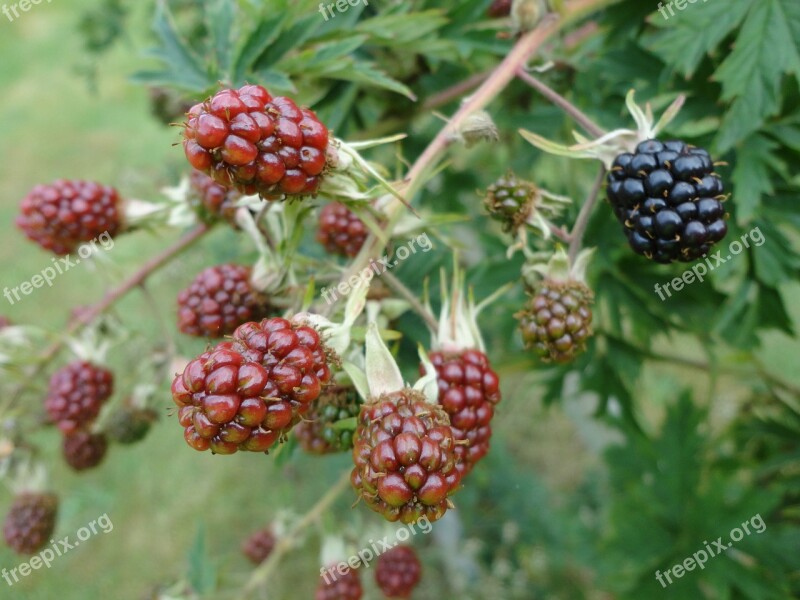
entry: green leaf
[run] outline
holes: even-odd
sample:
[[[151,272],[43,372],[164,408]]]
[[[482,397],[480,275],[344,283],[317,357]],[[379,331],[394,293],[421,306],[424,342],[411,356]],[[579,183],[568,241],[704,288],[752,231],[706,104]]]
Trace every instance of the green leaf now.
[[[207,10],[207,20],[208,28],[211,34],[216,61],[219,71],[218,75],[227,76],[230,65],[230,61],[233,33],[233,26],[236,12],[235,3],[228,0],[215,0]]]
[[[271,18],[261,21],[258,25],[247,37],[240,48],[234,61],[231,75],[234,85],[243,85],[245,81],[245,74],[252,68],[253,64],[277,38],[281,33],[286,16],[285,14],[279,14]]]
[[[201,523],[198,527],[195,539],[189,551],[188,558],[188,580],[193,590],[202,595],[214,591],[216,586],[217,574],[216,566],[210,560],[206,546],[205,526]]]
[[[714,0],[710,2],[688,6],[686,10],[678,11],[667,19],[660,14],[653,15],[651,23],[662,30],[649,39],[648,47],[668,65],[688,78],[692,76],[705,56],[713,52],[722,41],[738,27],[753,4],[764,0],[738,0],[731,2]],[[670,15],[665,2],[664,13]]]
[[[193,53],[188,44],[183,41],[178,33],[171,15],[166,7],[164,0],[159,0],[156,5],[153,29],[163,45],[159,48],[152,50],[148,53],[162,60],[167,68],[156,74],[166,76],[172,85],[193,91],[205,91],[213,82],[203,65],[202,60]],[[136,81],[148,81],[148,76],[152,78],[155,74],[151,72],[140,72],[133,76]]]
[[[800,4],[795,0],[758,0],[749,12],[740,32],[733,50],[713,76],[722,84],[721,101],[733,101],[733,105],[726,117],[717,138],[717,146],[724,151],[760,128],[767,118],[777,114],[781,105],[781,85],[784,75],[791,73],[800,77]],[[731,3],[717,3],[729,9]]]
[[[775,191],[772,179],[772,172],[786,173],[787,168],[785,164],[776,154],[778,144],[760,134],[756,134],[747,139],[742,145],[738,152],[736,160],[736,166],[733,173],[734,191],[733,201],[735,202],[737,222],[741,224],[750,221],[758,212],[764,196],[772,195]]]

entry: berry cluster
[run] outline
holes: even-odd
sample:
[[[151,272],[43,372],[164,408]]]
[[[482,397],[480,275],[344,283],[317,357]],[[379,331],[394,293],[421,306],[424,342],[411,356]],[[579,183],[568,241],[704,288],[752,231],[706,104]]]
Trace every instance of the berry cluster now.
[[[235,226],[236,203],[240,197],[239,193],[219,184],[203,172],[193,170],[190,176],[190,185],[193,192],[193,197],[195,208],[201,220],[207,223],[212,223],[219,220],[224,220]]]
[[[58,499],[54,494],[30,493],[19,494],[13,502],[4,522],[3,532],[5,540],[9,547],[19,554],[34,554],[46,546],[52,535],[55,528],[58,506]]]
[[[513,172],[509,171],[508,173],[489,186],[486,191],[484,203],[491,217],[503,224],[503,229],[508,232],[514,232],[524,225],[533,209],[536,190],[533,184],[517,178]]]
[[[319,214],[317,239],[325,248],[329,252],[348,257],[355,257],[361,249],[369,233],[364,222],[346,206],[340,203],[331,203],[323,207]]]
[[[265,88],[257,85],[245,85],[238,90],[225,88],[206,101],[191,108],[184,131],[184,150],[192,167],[209,175],[218,183],[246,194],[259,194],[268,199],[276,199],[284,195],[304,195],[317,193],[326,166],[329,141],[329,132],[311,110],[299,107],[288,97],[272,97]]]
[[[263,317],[267,309],[266,298],[253,288],[250,281],[251,271],[249,267],[233,264],[224,264],[204,269],[189,286],[178,294],[178,328],[184,334],[202,337],[221,337],[232,333],[239,325]]]
[[[491,368],[486,354],[474,349],[453,353],[437,351],[429,353],[430,359],[436,370],[439,390],[439,402],[449,416],[454,438],[467,443],[456,445],[457,467],[462,477],[488,452],[491,433],[490,423],[494,413],[494,407],[500,400],[499,378]],[[424,368],[421,364],[419,372],[424,373]]]
[[[607,177],[608,183],[607,194],[617,219],[624,225],[629,244],[635,252],[660,263],[669,263],[675,261],[690,262],[707,254],[712,246],[724,238],[727,232],[726,213],[722,203],[726,198],[721,180],[714,172],[714,164],[707,151],[678,141],[647,140],[638,145],[635,153],[624,153],[617,156]]]
[[[82,243],[91,241],[103,233],[113,236],[121,229],[122,213],[118,194],[115,189],[92,182],[81,181],[58,180],[49,185],[36,185],[22,201],[16,223],[26,236],[44,248],[60,255],[67,255]]]
[[[377,562],[375,576],[378,586],[387,598],[405,599],[410,597],[421,578],[422,567],[413,547],[405,545],[399,545],[380,555]]]
[[[99,465],[103,460],[106,454],[108,447],[108,443],[106,435],[102,433],[92,433],[88,431],[81,430],[71,434],[64,436],[62,449],[64,457],[68,465],[77,471],[81,471],[93,468]]]
[[[321,575],[315,595],[315,600],[360,600],[363,594],[363,590],[358,571],[350,568],[346,569],[343,575],[334,568],[329,568],[326,575]]]
[[[245,540],[242,545],[242,552],[252,564],[259,565],[267,559],[273,550],[277,541],[271,527],[267,527],[256,531]]]
[[[111,371],[86,361],[76,361],[66,365],[54,373],[50,380],[48,395],[45,400],[45,407],[50,420],[66,435],[89,427],[99,414],[104,403],[111,397],[113,390],[113,375]]]
[[[414,522],[425,516],[432,522],[442,517],[448,508],[448,496],[457,490],[460,482],[460,472],[457,466],[456,443],[447,413],[441,407],[429,404],[420,393],[410,389],[403,389],[367,402],[361,410],[353,448],[354,469],[351,474],[351,481],[356,491],[371,509],[381,514],[389,521]]]
[[[281,317],[243,324],[234,332],[232,341],[222,343],[191,361],[174,380],[172,386],[173,401],[179,406],[179,421],[185,429],[185,439],[190,446],[201,451],[210,449],[217,454],[231,454],[239,450],[265,452],[291,428],[321,394],[322,386],[330,380],[331,374],[325,349],[316,331],[310,327],[293,324]]]
[[[352,388],[334,389],[322,395],[308,413],[303,421],[297,425],[294,431],[303,449],[312,454],[326,454],[349,451],[353,446],[353,432],[349,429],[337,429],[335,423],[358,416],[362,402],[353,387]]]
[[[584,351],[586,341],[592,332],[591,323],[592,319],[591,304],[593,300],[593,293],[583,282],[572,280],[559,281],[553,280],[545,280],[536,289],[525,310],[518,314],[523,341],[527,347],[532,349],[545,362],[554,361],[563,364],[574,359],[576,355]]]

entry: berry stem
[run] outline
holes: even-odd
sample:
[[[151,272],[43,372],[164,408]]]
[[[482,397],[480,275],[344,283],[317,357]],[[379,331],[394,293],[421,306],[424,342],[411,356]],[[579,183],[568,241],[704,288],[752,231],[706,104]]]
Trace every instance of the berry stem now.
[[[257,588],[266,586],[270,577],[276,569],[281,559],[295,546],[300,533],[317,521],[321,516],[338,498],[344,491],[350,487],[350,471],[346,471],[340,478],[302,517],[291,525],[285,535],[281,536],[267,560],[254,570],[244,587],[240,597],[244,600],[253,598],[253,594]]]
[[[439,323],[435,316],[430,313],[420,301],[414,293],[410,290],[396,277],[388,271],[382,275],[382,278],[387,284],[391,288],[409,302],[412,308],[426,323],[433,331],[439,331]]]
[[[602,188],[605,176],[605,168],[601,167],[600,171],[587,198],[582,207],[570,235],[571,239],[568,253],[570,264],[573,264],[582,246],[582,242],[588,223],[591,213],[599,197],[599,193]]]
[[[517,72],[548,39],[566,25],[573,22],[591,12],[612,4],[618,0],[574,0],[569,2],[561,15],[548,14],[536,28],[522,35],[509,53],[483,82],[475,93],[466,100],[452,118],[438,133],[411,167],[400,187],[404,197],[411,199],[424,181],[425,175],[434,169],[439,157],[449,145],[453,133],[473,113],[484,108],[501,93],[514,78]],[[345,282],[358,273],[373,259],[382,253],[386,245],[376,235],[370,234],[359,253],[342,276],[341,281]],[[403,205],[397,200],[386,206],[386,232],[390,234],[397,222]],[[333,303],[319,309],[322,314],[328,314],[333,310]]]
[[[517,77],[535,89],[548,100],[560,108],[571,117],[588,133],[597,138],[602,137],[606,132],[577,107],[544,83],[527,72],[524,67],[520,67],[517,71]]]
[[[141,286],[146,279],[191,246],[206,234],[210,229],[209,225],[201,224],[187,233],[176,242],[148,261],[133,274],[119,285],[106,293],[102,300],[83,311],[75,318],[70,321],[60,338],[48,347],[42,354],[39,360],[30,373],[29,379],[35,379],[58,354],[63,349],[67,339],[85,326],[92,322],[122,298],[135,288]],[[0,415],[4,414],[17,401],[24,390],[26,386],[20,385],[7,396],[8,399],[0,409]]]

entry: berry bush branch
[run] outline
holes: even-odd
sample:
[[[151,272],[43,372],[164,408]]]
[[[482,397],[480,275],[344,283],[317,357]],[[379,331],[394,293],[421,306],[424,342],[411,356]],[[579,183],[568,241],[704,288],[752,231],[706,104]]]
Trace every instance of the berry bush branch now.
[[[606,133],[604,130],[595,123],[584,113],[578,108],[554,90],[539,80],[528,73],[522,66],[517,72],[517,77],[532,87],[548,100],[560,108],[571,117],[588,133],[595,137],[600,137]]]
[[[605,169],[601,168],[590,192],[579,213],[570,235],[570,242],[568,255],[571,263],[574,262],[581,248],[583,237],[585,233],[591,213],[599,197],[599,194],[603,186],[605,175]]]
[[[149,260],[127,279],[106,293],[102,300],[87,309],[72,319],[58,340],[45,349],[31,373],[30,378],[34,378],[43,371],[51,361],[55,359],[63,348],[68,338],[76,333],[83,327],[91,323],[131,291],[140,286],[154,273],[170,262],[204,236],[210,229],[209,225],[201,224],[188,232],[176,242]],[[0,410],[0,414],[4,414],[9,408],[15,404],[24,390],[24,386],[19,386],[8,395],[8,401]]]
[[[251,600],[256,589],[265,587],[282,558],[296,546],[298,536],[307,528],[315,523],[322,515],[339,497],[345,490],[350,488],[350,471],[348,470],[340,478],[300,519],[293,523],[287,532],[278,542],[267,560],[254,570],[242,591],[241,600]]]
[[[476,92],[465,101],[453,117],[438,133],[411,167],[401,185],[403,194],[412,198],[424,180],[425,175],[434,169],[441,155],[449,145],[453,132],[472,114],[484,108],[502,92],[539,48],[553,35],[565,26],[602,7],[612,4],[617,0],[575,0],[566,4],[562,15],[550,14],[543,19],[536,28],[522,35],[507,56],[483,82]],[[385,244],[372,233],[367,239],[362,249],[340,280],[344,282],[362,270],[373,259],[383,252]],[[390,235],[404,205],[396,200],[386,208],[387,220],[386,233]],[[321,310],[330,310],[333,304]],[[471,83],[472,77],[465,82]]]

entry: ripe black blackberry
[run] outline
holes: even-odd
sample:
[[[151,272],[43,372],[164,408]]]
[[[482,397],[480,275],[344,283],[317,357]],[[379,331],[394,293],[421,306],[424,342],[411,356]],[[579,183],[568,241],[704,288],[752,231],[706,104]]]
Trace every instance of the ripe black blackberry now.
[[[34,554],[43,548],[48,542],[55,528],[58,505],[58,499],[54,494],[25,492],[16,497],[5,519],[3,528],[4,538],[8,546],[20,554]]]
[[[652,139],[640,143],[634,153],[624,153],[617,156],[607,176],[608,185],[607,194],[617,219],[624,225],[629,244],[634,251],[659,263],[669,263],[674,261],[691,262],[707,254],[713,245],[723,239],[727,232],[726,213],[722,203],[726,198],[722,181],[714,171],[714,164],[708,152],[680,141],[660,141]]]

